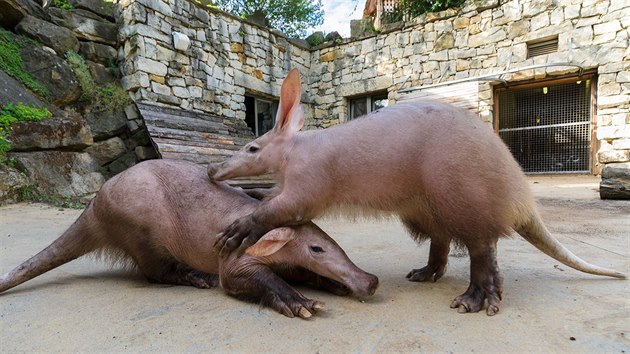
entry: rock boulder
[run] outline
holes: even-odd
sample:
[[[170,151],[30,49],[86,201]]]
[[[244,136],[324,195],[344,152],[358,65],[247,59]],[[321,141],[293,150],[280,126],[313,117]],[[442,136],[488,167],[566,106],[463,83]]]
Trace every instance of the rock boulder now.
[[[600,192],[600,199],[621,199],[630,200],[630,162],[626,162],[624,163],[610,163],[605,165],[601,173]]]
[[[18,122],[12,124],[12,130],[9,136],[9,140],[11,143],[14,151],[32,151],[39,150],[58,149],[80,151],[93,144],[93,139],[89,128],[85,122],[81,120],[58,119],[50,119],[38,122]]]
[[[127,119],[124,110],[117,110],[113,112],[86,112],[85,117],[91,129],[95,141],[99,141],[113,137],[123,132],[127,127]]]
[[[88,41],[92,41],[112,46],[115,46],[117,42],[118,29],[116,24],[108,21],[89,11],[80,9],[65,10],[54,8],[50,8],[51,19],[55,24],[72,30],[76,36],[80,39]]]
[[[34,39],[43,44],[53,49],[58,55],[63,57],[68,51],[78,52],[80,48],[79,42],[77,38],[71,30],[37,18],[29,15],[26,15],[16,27],[17,32],[27,37]]]
[[[24,69],[32,75],[36,80],[47,88],[51,94],[51,101],[57,106],[63,106],[74,102],[80,98],[82,92],[77,79],[71,67],[61,58],[37,47],[31,46],[21,49],[21,55],[23,59]]]
[[[28,15],[31,15],[41,19],[48,20],[49,16],[38,3],[32,0],[0,0],[0,26],[9,29],[14,29],[22,19]]]
[[[70,0],[69,3],[75,7],[73,8],[87,10],[92,12],[112,22],[116,21],[115,20],[114,13],[114,6],[112,2],[108,2],[101,0]]]
[[[15,169],[4,164],[0,164],[0,205],[17,202],[19,201],[19,190],[32,184],[31,180],[26,175]]]
[[[88,153],[83,153],[59,151],[40,151],[38,152],[26,152],[10,153],[9,157],[15,159],[19,167],[24,170],[35,184],[41,193],[73,197],[83,196],[97,192],[105,181],[103,175],[97,172],[100,166]]]

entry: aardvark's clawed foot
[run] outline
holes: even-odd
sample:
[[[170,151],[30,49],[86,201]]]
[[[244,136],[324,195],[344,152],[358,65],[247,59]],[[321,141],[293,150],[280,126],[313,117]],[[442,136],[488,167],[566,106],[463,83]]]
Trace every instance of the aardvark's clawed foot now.
[[[493,316],[499,312],[501,297],[501,289],[493,286],[489,287],[485,290],[478,286],[473,284],[471,284],[466,292],[454,299],[450,306],[452,308],[457,308],[459,313],[478,312],[483,308],[486,299],[488,299],[488,306],[486,312],[488,316]]]
[[[292,318],[297,316],[304,319],[309,318],[318,311],[325,308],[325,303],[317,300],[312,300],[305,297],[298,293],[299,294],[286,294],[280,295],[276,294],[272,294],[268,300],[269,302],[269,306],[285,316]]]
[[[419,269],[414,269],[409,272],[406,277],[409,281],[420,282],[424,282],[430,280],[436,281],[444,275],[446,271],[446,265],[428,265],[424,267]]]

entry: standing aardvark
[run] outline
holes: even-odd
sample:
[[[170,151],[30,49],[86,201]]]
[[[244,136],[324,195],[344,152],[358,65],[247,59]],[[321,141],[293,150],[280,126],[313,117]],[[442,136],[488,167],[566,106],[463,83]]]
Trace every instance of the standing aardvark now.
[[[412,281],[438,280],[445,273],[451,240],[466,247],[470,256],[470,284],[466,292],[454,299],[451,306],[461,312],[478,312],[488,299],[487,315],[498,313],[503,286],[496,256],[498,238],[509,235],[512,229],[543,252],[568,266],[587,273],[625,278],[621,273],[589,264],[576,256],[557,241],[544,226],[523,173],[505,145],[489,127],[470,112],[438,102],[422,102],[393,105],[347,123],[322,130],[299,132],[305,119],[300,106],[301,89],[298,70],[293,69],[283,83],[279,109],[274,129],[250,143],[224,163],[209,167],[208,174],[211,179],[218,180],[275,172],[278,179],[279,195],[271,195],[250,214],[235,221],[220,236],[215,247],[224,251],[252,244],[270,229],[283,225],[295,225],[311,220],[329,209],[341,206],[375,210],[398,215],[415,240],[431,239],[428,263],[424,268],[411,270],[407,276]]]

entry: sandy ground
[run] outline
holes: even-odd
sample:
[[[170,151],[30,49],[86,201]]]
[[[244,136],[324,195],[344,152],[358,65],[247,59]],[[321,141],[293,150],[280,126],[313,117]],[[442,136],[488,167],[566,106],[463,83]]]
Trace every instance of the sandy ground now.
[[[320,221],[320,225],[338,241],[359,266],[379,276],[381,285],[374,297],[366,302],[305,289],[306,295],[326,302],[328,308],[309,320],[290,319],[264,308],[230,298],[219,289],[201,290],[189,287],[156,285],[88,258],[79,259],[0,295],[0,349],[3,353],[36,352],[296,352],[314,353],[343,352],[560,352],[565,353],[630,352],[630,281],[593,276],[569,269],[541,253],[520,238],[502,240],[499,245],[499,263],[506,281],[501,313],[491,318],[482,313],[460,314],[449,308],[450,301],[468,287],[468,257],[450,257],[449,271],[438,283],[411,283],[404,278],[407,272],[426,263],[428,244],[417,247],[397,222],[360,222]],[[530,179],[548,226],[561,242],[587,261],[630,274],[630,201],[600,201],[596,192],[598,180],[593,177],[538,177]],[[80,211],[60,209],[38,204],[18,204],[0,208],[0,272],[8,271],[49,244],[79,215]]]

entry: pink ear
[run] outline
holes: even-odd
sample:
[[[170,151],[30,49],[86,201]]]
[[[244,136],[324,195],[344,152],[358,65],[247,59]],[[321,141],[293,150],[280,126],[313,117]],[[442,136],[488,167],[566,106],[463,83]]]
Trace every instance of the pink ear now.
[[[285,244],[294,239],[295,233],[293,229],[286,227],[280,227],[270,231],[261,237],[258,242],[246,249],[244,252],[252,256],[261,257],[269,256],[280,250]]]
[[[281,89],[281,93],[278,112],[276,118],[275,129],[288,132],[294,132],[300,130],[304,123],[304,116],[300,105],[301,91],[301,84],[298,70],[293,68],[283,82]]]

